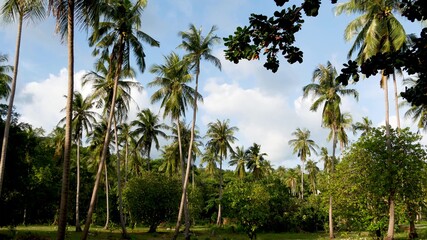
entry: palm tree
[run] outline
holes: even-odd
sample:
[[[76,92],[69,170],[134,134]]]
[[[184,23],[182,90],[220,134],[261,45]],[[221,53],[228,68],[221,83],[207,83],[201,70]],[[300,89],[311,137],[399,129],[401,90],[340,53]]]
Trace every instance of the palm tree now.
[[[247,168],[251,171],[255,178],[255,179],[259,179],[264,175],[264,171],[263,167],[265,167],[265,163],[267,160],[263,157],[268,155],[265,153],[261,153],[260,150],[261,145],[254,143],[253,144],[247,151],[248,160],[246,163]]]
[[[6,157],[9,131],[11,123],[13,105],[16,88],[17,76],[18,72],[20,49],[22,29],[23,21],[28,19],[34,21],[44,18],[46,12],[45,7],[45,1],[39,0],[30,1],[20,0],[6,0],[1,9],[1,14],[3,18],[4,22],[10,23],[11,22],[18,21],[18,29],[16,42],[15,55],[15,60],[13,70],[13,74],[10,92],[9,102],[5,125],[3,140],[1,157],[0,162],[3,164],[0,168],[0,194],[1,196],[2,182],[3,178],[5,161]]]
[[[222,195],[222,187],[223,183],[222,172],[222,161],[226,159],[229,152],[233,153],[233,149],[231,145],[237,139],[234,135],[238,128],[230,125],[230,121],[226,120],[222,121],[218,120],[216,122],[212,122],[208,124],[208,128],[206,136],[209,139],[207,143],[207,147],[211,149],[219,158],[219,175],[220,179],[219,188],[219,201],[221,201]],[[218,210],[217,225],[221,225],[222,223],[221,203],[219,203]]]
[[[201,164],[207,163],[206,164],[205,170],[208,175],[213,176],[218,172],[218,168],[216,163],[219,162],[219,158],[216,152],[212,149],[208,147],[205,152],[202,156],[201,160]]]
[[[425,132],[427,132],[427,106],[424,104],[422,104],[418,106],[414,105],[410,105],[409,109],[407,111],[404,116],[406,118],[411,118],[413,122],[417,124],[418,129],[421,129]],[[406,78],[408,79],[404,79],[404,85],[408,86],[409,87],[415,86],[417,79],[411,78]],[[406,101],[405,101],[401,104],[405,105],[409,105],[410,104]]]
[[[137,120],[132,121],[131,124],[136,129],[132,132],[134,136],[139,136],[139,139],[137,140],[137,144],[142,146],[146,154],[147,160],[147,170],[150,171],[150,158],[151,148],[154,142],[157,151],[160,147],[159,142],[157,135],[167,139],[167,135],[161,130],[169,128],[164,124],[159,122],[158,116],[154,114],[149,108],[143,110],[137,114]]]
[[[74,93],[73,106],[73,115],[72,122],[74,133],[73,137],[76,142],[77,149],[76,156],[77,156],[76,161],[76,176],[77,180],[76,189],[76,232],[81,232],[80,222],[79,217],[79,204],[80,182],[80,152],[81,140],[83,135],[83,131],[85,131],[87,136],[92,127],[92,124],[96,122],[97,113],[90,110],[93,106],[93,102],[88,98],[84,98],[80,92],[76,91]],[[65,117],[59,122],[62,123],[65,121]],[[65,109],[61,110],[64,111]]]
[[[57,237],[58,240],[65,239],[67,211],[67,204],[69,185],[70,156],[71,148],[72,122],[72,108],[74,85],[74,27],[75,19],[84,27],[95,26],[99,18],[99,5],[100,0],[94,0],[90,1],[86,0],[48,0],[49,11],[52,11],[57,23],[56,30],[61,33],[62,37],[67,36],[68,54],[68,79],[66,109],[66,119],[65,123],[66,127],[65,132],[65,142],[64,157],[60,207],[58,228]]]
[[[323,161],[324,165],[323,169],[328,175],[331,171],[332,161],[332,158],[328,155],[328,151],[327,148],[323,147],[321,149],[320,156],[320,160]]]
[[[319,171],[319,169],[316,164],[318,163],[312,160],[308,160],[306,166],[306,168],[308,172],[308,176],[310,183],[311,192],[315,195],[317,194],[316,181],[317,183],[317,175]]]
[[[235,168],[236,175],[240,178],[238,179],[242,179],[246,176],[246,172],[245,167],[249,160],[248,152],[245,150],[243,146],[239,147],[236,147],[236,151],[231,155],[231,158],[229,162],[230,166],[232,166],[236,165],[236,170]]]
[[[306,129],[303,129],[297,128],[295,132],[291,133],[296,138],[291,140],[287,143],[293,147],[293,154],[297,153],[300,158],[302,163],[301,172],[301,198],[303,198],[304,190],[303,183],[304,185],[304,164],[307,159],[307,157],[311,157],[311,152],[317,154],[316,150],[318,147],[314,140],[310,139],[310,131]]]
[[[362,117],[362,121],[360,122],[356,122],[356,123],[352,125],[354,135],[357,131],[362,131],[361,136],[363,136],[370,132],[371,131],[373,127],[372,126],[372,121],[367,117]]]
[[[341,117],[342,116],[340,108],[341,100],[341,96],[351,95],[358,100],[358,92],[353,89],[345,89],[343,85],[338,82],[337,77],[337,72],[334,66],[328,61],[326,66],[320,64],[319,67],[314,70],[312,79],[313,83],[306,85],[303,89],[303,97],[307,97],[311,93],[317,98],[312,105],[310,109],[312,111],[317,111],[320,105],[324,103],[322,115],[322,126],[327,127],[331,129],[332,143],[333,146],[332,151],[332,158],[335,158],[336,146],[338,139],[338,129]],[[333,238],[332,202],[332,198],[330,195],[329,226],[330,238]],[[334,170],[334,167],[332,163],[331,170],[332,174]],[[317,79],[318,83],[314,83]]]
[[[163,108],[164,118],[169,115],[173,124],[174,121],[177,127],[178,146],[182,175],[182,183],[184,183],[185,173],[183,154],[182,149],[180,123],[180,118],[185,116],[188,103],[194,108],[194,99],[196,95],[201,100],[201,95],[196,92],[186,84],[192,80],[191,74],[189,72],[189,62],[181,60],[179,56],[173,52],[171,54],[165,57],[165,65],[154,65],[149,71],[158,75],[153,81],[148,84],[148,86],[157,86],[161,87],[151,96],[152,103],[161,101],[161,108]]]
[[[197,94],[198,90],[199,77],[201,70],[201,62],[202,58],[212,63],[221,70],[221,64],[219,59],[212,55],[212,46],[220,41],[220,38],[214,34],[217,28],[214,25],[206,36],[202,36],[202,29],[197,29],[194,25],[190,25],[190,29],[188,31],[179,33],[183,40],[183,42],[178,46],[188,52],[184,59],[191,63],[191,67],[195,72],[195,86],[194,90]],[[192,162],[191,155],[194,137],[196,122],[197,105],[198,97],[196,96],[193,102],[194,107],[193,110],[193,115],[191,133],[190,143],[188,151],[187,165],[185,179],[183,186],[183,190],[180,204],[177,222],[173,238],[175,240],[178,236],[181,219],[186,197],[188,181],[190,172],[191,162]],[[189,238],[189,229],[186,228],[185,235],[187,240]],[[186,223],[190,220],[187,218]]]
[[[11,83],[12,79],[12,77],[8,74],[13,71],[13,67],[4,63],[8,62],[8,56],[5,54],[0,54],[0,98],[4,98],[6,99],[9,95],[10,92],[10,88],[9,84]]]
[[[342,151],[348,144],[348,136],[346,132],[346,128],[348,130],[352,129],[352,118],[350,114],[351,113],[345,112],[347,113],[342,113],[339,117],[337,121],[336,139],[340,144],[340,150]],[[328,141],[330,141],[333,137],[333,132],[332,129],[328,137]]]
[[[130,60],[132,51],[140,71],[145,71],[145,54],[141,42],[146,42],[152,46],[159,46],[158,42],[140,30],[142,9],[145,7],[145,1],[138,1],[135,5],[129,0],[122,1],[114,1],[108,2],[103,10],[104,21],[99,23],[98,28],[94,30],[90,38],[90,45],[95,47],[94,53],[100,54],[103,59],[109,58],[109,77],[114,77],[114,83],[112,99],[107,124],[107,131],[105,136],[101,158],[97,173],[95,182],[82,239],[86,240],[89,229],[94,208],[100,178],[107,152],[110,140],[110,131],[115,111],[118,83],[121,76],[122,69],[129,71],[131,62]],[[123,235],[127,236],[122,210],[122,206],[119,206],[120,213],[120,219]],[[119,189],[118,187],[119,197],[119,205],[121,203],[120,175],[118,173]]]
[[[379,53],[395,52],[398,51],[405,45],[407,38],[404,28],[392,13],[399,9],[400,1],[396,0],[385,0],[365,1],[351,0],[336,7],[336,12],[338,15],[344,12],[356,14],[362,14],[346,26],[345,33],[345,38],[348,42],[356,36],[354,43],[349,52],[349,58],[358,49],[357,62],[362,63],[371,57]],[[383,70],[381,78],[381,86],[384,90],[386,135],[387,149],[391,148],[390,136],[389,115],[388,86],[387,79]],[[394,235],[394,193],[390,190],[389,203],[389,223],[387,235],[387,239],[393,239]],[[396,103],[396,111],[398,111],[398,103]],[[395,95],[397,95],[397,89],[395,89]]]
[[[171,177],[178,172],[179,166],[179,156],[178,152],[176,148],[177,144],[170,144],[163,147],[163,150],[161,150],[161,158],[163,162],[162,163],[159,168],[159,171],[164,173],[168,176]]]
[[[89,134],[87,138],[87,142],[90,143],[88,148],[91,153],[89,160],[92,163],[88,165],[92,169],[96,169],[96,164],[99,164],[100,159],[102,154],[103,146],[103,142],[106,134],[107,128],[107,124],[105,118],[101,122],[97,123],[93,126],[93,131]],[[106,217],[105,222],[104,229],[108,229],[110,221],[109,216],[110,218],[109,201],[109,191],[108,170],[107,166],[110,165],[107,163],[110,155],[110,151],[107,151],[107,157],[106,164],[104,164],[104,182],[105,186],[106,208]]]
[[[132,142],[133,134],[132,136],[131,125],[127,123],[122,123],[119,128],[120,130],[119,137],[119,141],[124,144],[124,156],[125,160],[124,165],[124,184],[125,186],[127,182],[128,172],[128,165],[130,143]]]
[[[291,192],[291,193],[294,197],[298,191],[298,174],[296,170],[297,169],[292,168],[287,171],[287,176],[285,181],[287,186],[290,188]]]

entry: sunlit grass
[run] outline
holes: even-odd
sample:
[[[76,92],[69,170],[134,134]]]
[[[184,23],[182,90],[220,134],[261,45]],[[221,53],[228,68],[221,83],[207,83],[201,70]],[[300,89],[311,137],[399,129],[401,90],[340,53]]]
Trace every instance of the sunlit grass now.
[[[49,226],[33,225],[31,226],[18,226],[15,228],[0,228],[0,240],[5,239],[31,239],[35,240],[40,239],[46,240],[51,239],[55,239],[57,228],[56,226]],[[210,228],[205,226],[196,226],[192,228],[192,240],[245,240],[249,238],[243,233],[237,233],[227,229]],[[171,239],[173,233],[173,229],[160,227],[157,233],[147,233],[149,228],[140,227],[132,229],[128,227],[129,238],[135,240],[156,240]],[[315,239],[324,240],[329,239],[328,233],[320,232],[318,233],[260,233],[256,236],[258,240],[272,240],[295,239]],[[114,226],[107,231],[100,226],[93,226],[90,230],[89,239],[110,239],[112,240],[121,239],[121,233],[119,226]],[[368,233],[348,232],[336,232],[336,239],[374,239]],[[66,239],[73,240],[80,239],[82,233],[76,233],[73,226],[69,226],[67,230],[67,235]],[[416,225],[421,239],[427,239],[427,224]],[[401,232],[395,234],[395,239],[407,239],[407,232]],[[184,239],[181,233],[179,239]]]

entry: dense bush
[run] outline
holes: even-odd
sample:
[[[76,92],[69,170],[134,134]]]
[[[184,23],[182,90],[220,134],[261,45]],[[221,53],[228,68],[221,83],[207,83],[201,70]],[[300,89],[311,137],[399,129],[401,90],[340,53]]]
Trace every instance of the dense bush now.
[[[136,222],[142,222],[150,226],[149,232],[155,232],[157,227],[161,222],[169,220],[171,218],[176,216],[181,195],[180,181],[176,179],[164,177],[165,176],[154,173],[145,173],[140,177],[132,179],[127,185],[124,191],[124,201],[128,210],[130,211],[132,220]]]

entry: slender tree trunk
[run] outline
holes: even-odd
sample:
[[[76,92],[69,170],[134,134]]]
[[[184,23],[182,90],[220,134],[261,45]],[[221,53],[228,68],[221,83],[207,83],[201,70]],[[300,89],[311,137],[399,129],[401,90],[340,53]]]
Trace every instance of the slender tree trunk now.
[[[393,74],[393,79],[394,89],[395,105],[396,112],[397,124],[397,128],[400,129],[400,118],[399,107],[398,94],[398,90],[397,86],[396,75],[394,71]]]
[[[23,16],[20,14],[18,24],[18,29],[16,42],[15,57],[13,76],[11,86],[11,90],[9,98],[9,102],[6,119],[3,139],[1,156],[0,163],[0,197],[1,197],[3,181],[5,172],[6,158],[7,151],[8,145],[9,131],[11,123],[12,113],[15,94],[16,88],[17,77],[19,64],[20,49],[22,29],[23,20]]]
[[[82,240],[86,240],[90,228],[91,220],[95,205],[95,201],[99,185],[100,177],[102,170],[102,166],[106,160],[110,139],[110,131],[113,119],[116,101],[117,95],[117,91],[118,83],[121,72],[122,63],[123,57],[123,37],[121,36],[119,42],[120,46],[119,47],[117,64],[114,83],[112,100],[110,108],[109,117],[107,123],[107,131],[105,136],[103,148],[100,162],[96,176],[95,182],[92,194],[89,208],[87,216],[86,221],[85,227],[82,236]]]
[[[106,231],[109,227],[109,217],[110,213],[109,206],[109,186],[108,177],[107,164],[104,164],[105,180],[105,187],[106,205],[106,221],[104,227],[104,228]]]
[[[387,76],[384,75],[384,71],[383,70],[381,81],[382,81],[382,85],[384,89],[385,113],[386,135],[386,145],[388,158],[387,162],[391,163],[391,148],[390,129],[389,114],[388,85]],[[390,190],[389,197],[389,221],[386,239],[389,240],[394,239],[395,209],[394,195],[395,195],[393,190]]]
[[[67,218],[67,211],[69,187],[70,158],[71,148],[71,132],[72,124],[71,126],[72,116],[72,108],[74,85],[74,0],[68,0],[68,24],[67,28],[68,46],[68,89],[67,93],[66,114],[66,122],[65,135],[64,150],[63,173],[62,179],[61,196],[59,218],[58,228],[57,237],[56,235],[57,240],[62,240],[65,238]]]
[[[118,180],[117,185],[118,192],[119,210],[120,223],[122,230],[122,237],[125,238],[127,237],[126,224],[124,220],[123,208],[122,193],[122,188],[120,166],[120,153],[118,143],[117,124],[116,118],[115,116],[113,117],[114,121],[114,132],[117,161],[115,162],[117,162],[116,167],[117,165],[117,176]]]
[[[223,183],[222,165],[222,159],[220,159],[220,165],[219,174],[220,178],[219,191],[219,199],[218,212],[216,225],[221,226],[222,224],[222,207],[221,203],[222,199],[223,191],[222,187]]]
[[[331,194],[329,194],[329,212],[328,210],[329,216],[329,235],[330,239],[334,239],[334,234],[333,215],[333,199]],[[333,146],[332,151],[331,168],[330,175],[332,175],[334,174],[336,149],[337,141],[337,133],[336,128],[334,125],[332,130],[333,132]]]
[[[77,140],[77,146],[76,167],[76,177],[77,181],[76,186],[76,226],[76,232],[81,232],[82,230],[80,225],[79,214],[79,204],[80,186],[80,135]]]
[[[150,146],[145,147],[147,148],[147,170],[149,173],[150,169],[150,151],[151,143]]]
[[[183,185],[183,189],[180,203],[179,212],[174,234],[172,238],[174,240],[176,240],[179,232],[180,224],[184,207],[185,204],[186,206],[186,197],[188,181],[191,168],[192,149],[194,138],[195,126],[197,115],[197,103],[198,83],[199,71],[197,70],[196,75],[195,93],[194,102],[193,107],[194,105],[193,114],[193,118],[190,137],[189,147],[187,159],[187,165],[186,169],[185,180]],[[196,69],[199,69],[200,65],[198,64],[197,63]]]
[[[126,186],[127,181],[128,165],[128,141],[126,138],[125,145],[125,156],[124,171],[125,171],[124,174],[124,186]]]
[[[301,172],[301,199],[303,199],[304,191],[304,163],[305,159],[301,159],[302,163]]]

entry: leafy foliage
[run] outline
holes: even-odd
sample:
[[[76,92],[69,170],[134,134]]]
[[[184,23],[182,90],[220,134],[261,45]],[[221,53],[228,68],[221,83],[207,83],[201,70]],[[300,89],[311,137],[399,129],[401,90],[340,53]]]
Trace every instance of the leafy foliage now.
[[[128,208],[134,221],[138,222],[142,221],[150,226],[150,232],[155,232],[158,225],[162,222],[174,217],[177,212],[176,206],[178,206],[180,194],[180,187],[179,189],[180,182],[175,179],[169,178],[153,173],[145,173],[141,177],[130,180],[124,191],[124,201]]]

